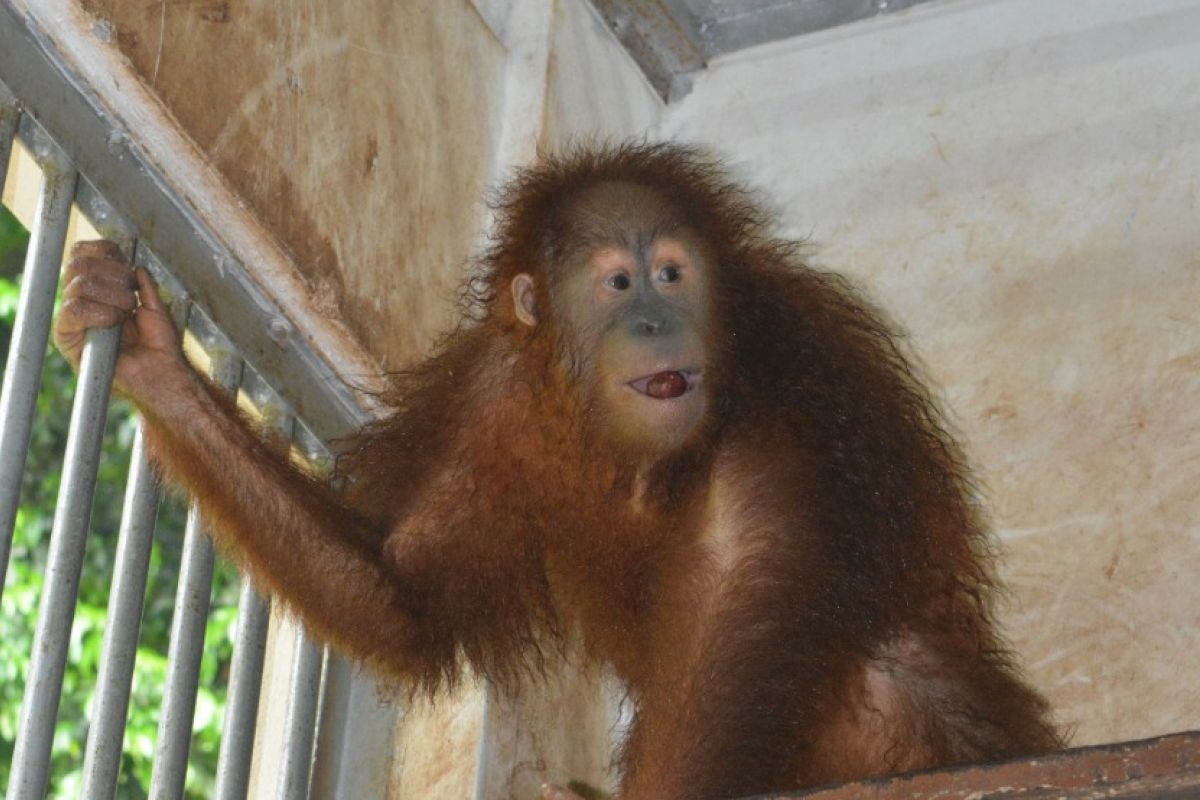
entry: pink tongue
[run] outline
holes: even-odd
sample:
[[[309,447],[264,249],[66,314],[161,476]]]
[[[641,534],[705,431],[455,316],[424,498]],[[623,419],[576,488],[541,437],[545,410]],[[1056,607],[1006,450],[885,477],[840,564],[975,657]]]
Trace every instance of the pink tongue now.
[[[683,374],[677,371],[665,371],[652,376],[647,384],[646,391],[648,395],[657,399],[668,399],[678,397],[686,391],[688,384]]]

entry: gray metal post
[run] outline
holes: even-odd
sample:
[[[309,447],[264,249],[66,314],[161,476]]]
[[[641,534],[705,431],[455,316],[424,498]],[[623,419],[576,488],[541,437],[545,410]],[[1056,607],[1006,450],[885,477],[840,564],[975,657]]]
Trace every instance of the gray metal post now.
[[[270,611],[268,602],[257,593],[249,580],[243,577],[239,605],[237,626],[217,770],[215,800],[241,800],[247,796],[253,752]],[[252,401],[263,413],[266,429],[278,435],[285,443],[291,440],[293,418],[276,395],[260,377],[247,375],[243,384]]]
[[[323,649],[312,642],[303,628],[297,633],[290,678],[288,702],[284,732],[284,746],[282,772],[276,796],[282,800],[304,800],[308,798],[313,764],[322,675]],[[313,466],[318,475],[327,475],[331,462],[329,454],[321,443],[303,425],[296,425],[293,437],[295,444]]]
[[[156,478],[145,457],[142,433],[139,427],[134,441],[105,628],[94,706],[88,732],[84,763],[82,798],[98,800],[114,797],[120,768],[124,730],[126,721],[156,516],[160,498]]]
[[[214,557],[211,544],[204,533],[197,507],[193,504],[189,510],[170,637],[167,672],[160,715],[150,791],[150,797],[156,800],[166,800],[183,796],[205,630],[210,601]]]
[[[313,775],[310,784],[310,795],[316,798],[354,798],[385,797],[393,760],[393,736],[400,713],[399,702],[386,700],[372,677],[354,666],[331,649],[328,653],[322,684],[322,695]]]
[[[323,651],[301,630],[298,634],[292,663],[288,703],[284,733],[284,747],[282,771],[277,794],[278,800],[307,800],[314,753],[313,749],[319,700]]]
[[[51,322],[53,305],[77,175],[64,154],[42,133],[36,132],[33,138],[33,152],[43,170],[43,181],[25,264],[17,313],[0,395],[0,594],[7,567],[21,484],[36,405],[36,400]]]
[[[268,602],[257,593],[249,581],[244,580],[240,594],[236,638],[230,674],[217,770],[215,800],[241,800],[247,796],[253,752],[270,611]]]
[[[127,715],[156,517],[160,496],[157,479],[146,458],[142,430],[140,424],[133,445],[107,616],[92,717],[89,728],[84,761],[82,796],[85,800],[111,800],[115,795],[122,754],[123,736]],[[169,300],[177,326],[182,326],[187,312],[187,299],[178,294]],[[143,261],[149,257],[140,251],[138,260]]]
[[[172,800],[183,797],[206,622],[210,603],[214,558],[211,541],[204,532],[197,508],[193,503],[189,512],[169,646],[167,672],[149,795],[152,800]],[[230,392],[235,391],[240,381],[242,361],[225,342],[218,346],[206,347],[212,360],[211,374],[216,383]]]
[[[11,800],[40,800],[46,793],[55,720],[58,710],[73,615],[78,590],[113,371],[119,343],[119,328],[89,331],[84,347],[68,436],[63,473],[53,527],[44,588],[40,604],[32,656],[22,704],[20,722],[7,797]]]
[[[0,194],[3,194],[14,139],[20,114],[20,107],[15,97],[4,84],[0,81]]]

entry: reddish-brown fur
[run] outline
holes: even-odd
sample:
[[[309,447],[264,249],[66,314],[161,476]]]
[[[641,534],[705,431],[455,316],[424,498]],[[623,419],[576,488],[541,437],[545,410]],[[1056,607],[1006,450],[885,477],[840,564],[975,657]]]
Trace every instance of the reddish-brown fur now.
[[[501,200],[495,243],[466,287],[464,322],[426,362],[395,380],[392,417],[361,435],[339,467],[350,487],[341,498],[297,473],[237,423],[227,403],[206,395],[203,414],[164,402],[148,410],[151,446],[160,465],[199,496],[218,542],[272,592],[288,600],[317,633],[381,671],[431,688],[456,677],[463,660],[506,688],[572,631],[580,631],[589,658],[612,665],[630,688],[638,713],[622,758],[625,798],[721,798],[944,764],[1041,752],[1061,745],[1042,700],[1021,681],[993,628],[988,545],[966,467],[935,406],[897,345],[897,334],[840,278],[805,267],[793,243],[772,237],[769,219],[703,155],[675,146],[632,145],[552,159],[521,175]],[[553,307],[549,291],[573,231],[572,202],[588,188],[608,182],[639,184],[655,191],[707,244],[717,309],[707,334],[715,392],[705,427],[686,447],[651,464],[601,438],[562,363],[566,343],[552,314],[532,328],[517,320],[507,287],[520,272],[533,272],[540,310]]]

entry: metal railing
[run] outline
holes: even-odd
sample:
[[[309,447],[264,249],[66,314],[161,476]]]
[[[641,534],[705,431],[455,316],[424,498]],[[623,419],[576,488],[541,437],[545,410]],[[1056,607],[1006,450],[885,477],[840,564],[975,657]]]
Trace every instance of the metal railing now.
[[[105,119],[81,81],[56,56],[46,37],[0,0],[0,194],[16,141],[32,155],[41,173],[41,188],[22,277],[19,303],[0,396],[0,594],[9,559],[23,473],[35,420],[37,395],[72,208],[78,208],[104,237],[115,240],[132,262],[152,272],[177,319],[206,355],[212,379],[231,393],[240,390],[274,431],[309,458],[327,458],[318,436],[341,434],[358,424],[345,393],[328,368],[298,342],[284,341],[268,327],[283,317],[236,265],[212,234],[170,196],[126,136]],[[84,348],[70,424],[31,659],[25,685],[7,795],[8,800],[45,797],[49,785],[52,748],[85,549],[119,335],[116,329],[90,332]],[[146,460],[140,430],[133,444],[89,730],[83,757],[83,798],[114,798],[118,779],[160,490]],[[212,546],[193,507],[188,514],[149,794],[155,799],[183,796],[214,567]],[[242,587],[217,772],[217,798],[247,796],[269,620],[269,605],[247,584]],[[278,798],[308,797],[322,683],[323,651],[300,633],[293,660]],[[297,420],[293,407],[307,410],[304,424]],[[154,235],[142,237],[139,222]]]

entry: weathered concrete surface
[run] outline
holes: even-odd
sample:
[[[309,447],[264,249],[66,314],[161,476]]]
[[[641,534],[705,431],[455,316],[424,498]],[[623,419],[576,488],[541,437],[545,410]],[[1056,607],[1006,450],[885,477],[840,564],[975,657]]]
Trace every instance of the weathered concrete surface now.
[[[484,218],[481,197],[490,178],[501,109],[504,51],[469,2],[397,3],[386,0],[229,3],[219,0],[190,3],[80,0],[87,9],[115,25],[117,45],[241,197],[292,252],[300,271],[331,314],[340,315],[371,351],[392,368],[417,359],[451,320],[455,290],[469,257],[477,248]]]
[[[1077,749],[1039,758],[1016,760],[994,765],[974,766],[881,779],[788,796],[794,800],[976,800],[1148,800],[1183,800],[1200,796],[1200,733],[1186,733],[1145,741]]]
[[[612,740],[619,721],[615,686],[595,671],[580,670],[572,663],[551,664],[543,677],[524,686],[517,698],[506,698],[491,692],[483,733],[487,743],[478,767],[480,798],[537,798],[542,784],[548,781],[564,785],[573,781],[613,791],[617,779],[613,759]]]
[[[478,683],[462,685],[457,691],[441,694],[432,700],[422,697],[407,705],[397,725],[393,766],[386,796],[397,800],[420,797],[452,799],[472,797],[476,772],[475,756],[482,731],[484,704],[484,695]]]
[[[551,152],[571,143],[609,141],[644,135],[658,124],[665,108],[630,56],[623,50],[594,9],[584,0],[560,0],[553,26],[542,142],[543,148]]]

